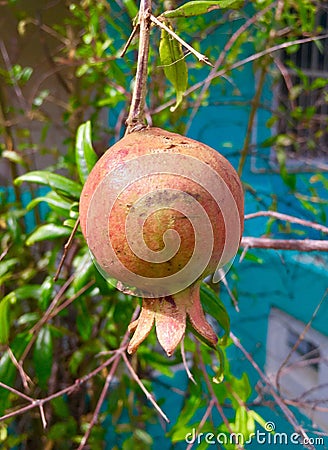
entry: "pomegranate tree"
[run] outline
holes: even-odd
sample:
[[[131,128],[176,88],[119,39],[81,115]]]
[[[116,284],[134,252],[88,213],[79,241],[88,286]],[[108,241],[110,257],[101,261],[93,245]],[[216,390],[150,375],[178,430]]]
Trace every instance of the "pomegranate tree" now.
[[[128,347],[128,352],[133,353],[155,325],[158,340],[170,357],[184,336],[188,319],[195,331],[213,345],[217,342],[216,333],[206,319],[200,301],[200,284],[203,278],[214,273],[217,282],[219,269],[225,266],[236,255],[243,229],[243,192],[239,177],[231,165],[220,153],[197,141],[157,128],[144,128],[129,134],[108,149],[92,170],[82,192],[80,204],[80,221],[83,234],[101,272],[106,276],[118,280],[117,288],[143,298],[140,317],[129,325],[129,330],[134,333]]]

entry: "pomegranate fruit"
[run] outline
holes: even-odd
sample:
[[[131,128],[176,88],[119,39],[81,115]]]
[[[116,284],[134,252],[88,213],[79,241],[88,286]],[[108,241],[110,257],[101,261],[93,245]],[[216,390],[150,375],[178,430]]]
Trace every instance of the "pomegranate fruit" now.
[[[117,287],[124,291],[143,297],[140,317],[129,325],[129,331],[134,332],[127,351],[132,354],[149,333],[155,323],[158,340],[168,355],[172,355],[185,333],[187,318],[198,334],[215,346],[217,339],[216,334],[206,319],[201,305],[199,288],[202,279],[227,264],[236,255],[243,229],[243,192],[239,177],[231,165],[219,152],[197,141],[157,128],[146,128],[127,135],[108,149],[93,168],[82,191],[80,203],[80,221],[82,232],[101,272],[118,281]]]

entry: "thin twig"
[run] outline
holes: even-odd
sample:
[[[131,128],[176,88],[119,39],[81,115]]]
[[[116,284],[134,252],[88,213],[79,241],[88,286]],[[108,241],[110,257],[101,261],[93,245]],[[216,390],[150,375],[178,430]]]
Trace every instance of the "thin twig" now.
[[[39,405],[39,409],[42,423],[44,429],[48,428],[47,427],[47,422],[45,416],[44,410],[44,406],[43,405]]]
[[[280,392],[280,380],[284,367],[285,367],[295,351],[296,351],[311,326],[319,311],[328,294],[328,289],[327,289],[315,309],[310,320],[308,322],[299,336],[297,340],[282,363],[281,364],[277,372],[276,377],[276,383],[278,392]],[[310,364],[310,362],[307,363]]]
[[[320,36],[299,39],[279,44],[256,53],[234,63],[222,69],[209,74],[205,79],[201,81],[196,83],[187,90],[182,96],[186,97],[200,88],[208,82],[210,82],[216,78],[221,77],[226,74],[226,73],[243,66],[251,62],[253,62],[267,55],[295,45],[303,44],[309,42],[313,42],[321,40],[328,38],[328,34],[318,35]],[[157,114],[174,104],[176,100],[171,100],[159,106],[152,111],[153,114]]]
[[[114,362],[109,373],[108,374],[104,385],[99,398],[91,420],[87,429],[85,433],[77,450],[82,450],[86,445],[91,433],[92,429],[97,422],[100,411],[106,397],[108,390],[122,357],[126,357],[126,350],[129,333],[129,331],[127,330],[122,340],[120,347],[116,351]],[[140,311],[138,306],[133,313],[131,321],[135,320]]]
[[[220,279],[224,285],[233,304],[236,311],[237,312],[241,311],[239,309],[238,302],[235,296],[231,290],[228,283],[225,275],[226,275],[223,269],[219,269]],[[241,262],[239,259],[239,263]]]
[[[144,393],[147,399],[148,399],[155,409],[160,415],[167,423],[170,423],[170,421],[166,414],[164,412],[160,407],[155,400],[153,396],[146,388],[135,371],[130,363],[126,354],[127,353],[122,353],[122,357],[128,370],[129,370],[132,377],[136,382]]]
[[[34,402],[34,399],[28,396],[22,392],[21,392],[10,386],[0,381],[0,387],[5,389],[30,402]]]
[[[180,347],[181,354],[184,367],[188,377],[195,385],[197,384],[188,366],[188,364],[186,358],[184,343],[184,339],[182,339]]]
[[[244,216],[244,219],[247,220],[259,217],[272,217],[276,219],[293,223],[299,224],[303,226],[315,229],[324,233],[328,233],[328,227],[311,221],[306,220],[293,216],[281,213],[274,211],[260,211],[248,214]]]
[[[241,343],[239,339],[230,331],[230,337],[235,345],[244,355],[268,387],[273,398],[284,414],[289,423],[293,426],[294,430],[301,435],[306,442],[310,442],[309,438],[303,427],[298,423],[293,413],[286,405],[283,399],[279,395],[272,384],[268,378],[260,368],[252,356],[244,347]],[[310,445],[305,446],[312,450],[314,450],[314,446]]]
[[[215,404],[215,400],[212,398],[209,403],[203,416],[199,423],[199,424],[196,430],[196,435],[197,437],[199,433],[205,424],[212,411],[213,407]],[[190,450],[193,446],[194,442],[190,442],[186,448],[186,450]]]
[[[95,409],[92,418],[86,431],[83,437],[77,450],[82,450],[85,446],[90,436],[92,429],[97,422],[100,410],[105,400],[107,393],[109,387],[112,381],[121,359],[117,357],[114,362],[106,378],[106,380],[102,390]]]
[[[30,377],[27,375],[22,366],[17,360],[10,347],[8,346],[7,352],[12,362],[19,372],[24,388],[28,391],[29,387],[28,383],[30,383],[30,385],[33,385],[33,383]]]
[[[123,49],[120,55],[120,57],[124,57],[127,50],[136,34],[140,27],[140,24],[136,24],[133,28],[133,29],[126,43],[125,44]]]
[[[80,218],[78,217],[73,228],[68,240],[65,244],[63,254],[59,264],[55,275],[53,278],[54,281],[57,281],[61,270],[67,256],[68,251],[71,245],[76,232],[78,228],[80,222]]]
[[[161,28],[165,30],[168,33],[175,39],[191,53],[200,61],[212,67],[214,67],[213,65],[207,57],[197,51],[181,38],[172,30],[161,21],[156,18],[155,16],[151,15],[150,17],[151,21]]]
[[[95,280],[91,280],[73,295],[62,303],[50,314],[49,319],[50,319],[57,315],[63,310],[66,308],[73,302],[77,299],[85,292],[91,287],[95,284]]]
[[[214,74],[221,66],[227,53],[232,47],[237,40],[252,24],[257,22],[259,18],[267,12],[267,11],[275,6],[276,2],[274,2],[265,8],[257,13],[249,19],[241,26],[236,30],[225,45],[214,65],[209,75]],[[210,85],[212,80],[207,77],[207,81],[205,82],[197,99],[194,105],[190,115],[186,126],[185,133],[187,133],[198,110]]]
[[[294,239],[274,239],[262,237],[252,237],[246,236],[242,238],[240,246],[242,247],[253,248],[278,249],[276,250],[293,250],[305,252],[316,251],[324,252],[328,252],[328,240]]]
[[[47,310],[38,322],[34,326],[29,332],[33,335],[26,347],[18,363],[22,366],[25,359],[35,342],[39,331],[42,327],[49,319],[53,310],[56,307],[62,296],[69,287],[75,277],[74,273],[69,278],[64,284],[58,292],[52,301]]]
[[[28,411],[37,407],[39,407],[53,400],[66,394],[69,395],[89,380],[101,372],[118,358],[120,358],[126,348],[129,335],[128,329],[123,337],[123,338],[120,346],[108,360],[101,364],[95,369],[84,376],[75,380],[75,382],[69,386],[48,396],[41,399],[33,399],[21,392],[5,384],[0,382],[0,386],[8,390],[29,401],[30,403],[6,414],[0,417],[0,422],[15,416],[23,414]],[[132,321],[136,319],[141,308],[137,306],[134,311],[131,320]]]
[[[78,388],[82,384],[86,382],[105,369],[108,365],[112,364],[114,360],[118,357],[117,351],[112,357],[107,360],[87,375],[79,379],[75,380],[75,383],[59,391],[44,398],[40,399],[33,399],[29,400],[30,404],[20,407],[15,410],[8,413],[0,417],[0,422],[4,421],[12,417],[23,414],[28,411],[35,408],[45,404],[51,401],[56,398],[60,397],[66,394],[70,394]],[[6,385],[2,386],[7,389]]]

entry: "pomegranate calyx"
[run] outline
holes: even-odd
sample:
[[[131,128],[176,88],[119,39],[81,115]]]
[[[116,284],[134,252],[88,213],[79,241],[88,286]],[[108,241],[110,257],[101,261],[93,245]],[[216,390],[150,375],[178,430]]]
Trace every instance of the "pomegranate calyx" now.
[[[215,345],[218,339],[213,329],[206,319],[200,302],[199,289],[198,284],[176,294],[165,297],[148,299],[149,298],[143,298],[142,309],[139,318],[129,325],[129,331],[134,333],[127,349],[128,353],[134,353],[138,347],[149,334],[155,321],[156,332],[159,343],[168,355],[171,356],[185,335],[187,315],[196,332],[212,344]]]

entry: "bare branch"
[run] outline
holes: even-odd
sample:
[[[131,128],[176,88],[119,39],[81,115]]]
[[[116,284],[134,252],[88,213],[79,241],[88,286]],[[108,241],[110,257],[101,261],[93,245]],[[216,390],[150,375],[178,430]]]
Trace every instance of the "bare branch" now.
[[[197,436],[205,424],[212,411],[213,407],[215,404],[215,400],[212,398],[209,403],[203,416],[202,419],[201,419],[196,431],[196,434]],[[190,442],[186,448],[186,450],[189,450],[193,448],[194,442]]]
[[[221,77],[232,70],[243,66],[251,62],[253,62],[267,55],[295,45],[311,42],[328,38],[328,33],[322,35],[285,42],[268,48],[264,50],[249,56],[234,63],[222,69],[209,74],[205,79],[201,81],[196,83],[187,90],[182,96],[186,97],[206,84],[216,78]],[[175,100],[170,100],[164,104],[160,105],[151,112],[154,114],[156,114],[169,107],[174,104]]]
[[[240,246],[244,248],[263,248],[267,249],[288,250],[293,250],[305,252],[315,251],[328,252],[328,240],[294,239],[274,239],[262,237],[251,237],[247,236],[242,238]]]
[[[120,362],[120,358],[118,356],[114,361],[110,371],[107,376],[104,386],[102,390],[95,409],[88,427],[79,445],[78,450],[82,450],[86,445],[91,433],[92,429],[97,422],[100,410],[105,400],[107,392]]]
[[[62,267],[67,256],[68,251],[71,245],[76,232],[80,222],[80,221],[79,217],[76,221],[68,240],[65,244],[64,247],[64,251],[61,259],[59,264],[55,275],[53,278],[54,281],[57,281]]]
[[[249,19],[241,26],[235,31],[226,44],[221,52],[212,69],[209,75],[216,73],[223,63],[225,57],[228,51],[230,50],[237,40],[252,24],[257,22],[259,18],[267,12],[267,11],[275,6],[277,2],[274,2],[265,8],[257,13]],[[194,105],[189,118],[186,128],[186,132],[188,131],[197,112],[207,92],[212,80],[207,77],[207,81],[205,82],[199,95]]]
[[[146,397],[154,407],[156,410],[167,423],[170,423],[170,420],[160,407],[155,400],[153,396],[146,388],[133,368],[128,359],[126,353],[122,353],[122,357],[132,377],[136,382],[144,393]]]
[[[136,131],[146,126],[145,123],[145,107],[147,87],[147,79],[150,35],[150,20],[152,3],[151,0],[141,0],[140,5],[138,22],[140,30],[139,37],[139,46],[138,53],[137,70],[135,80],[135,84],[132,97],[129,115],[126,122],[127,126],[126,134],[135,131]]]
[[[289,222],[299,224],[303,226],[315,229],[324,233],[328,233],[328,227],[311,221],[301,219],[297,217],[281,213],[274,211],[257,211],[259,212],[252,213],[245,215],[244,219],[247,220],[259,217],[272,217],[280,220]]]
[[[294,430],[301,435],[306,442],[310,442],[309,438],[303,427],[298,423],[295,416],[291,410],[287,407],[284,400],[280,396],[272,384],[269,379],[260,368],[252,356],[244,347],[241,343],[239,339],[230,331],[230,337],[237,348],[243,353],[246,358],[251,364],[256,371],[267,386],[273,398],[284,414],[289,423],[293,426]],[[313,446],[309,444],[310,445],[304,445],[311,450],[315,450]]]
[[[311,318],[306,325],[288,354],[280,366],[278,372],[277,370],[276,379],[276,383],[278,391],[280,391],[280,379],[284,368],[287,364],[293,354],[297,349],[311,326],[313,321],[317,315],[319,311],[319,310],[326,298],[328,294],[328,289],[327,289],[321,299],[314,311]]]

